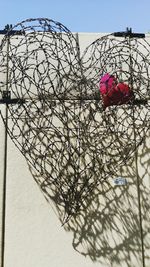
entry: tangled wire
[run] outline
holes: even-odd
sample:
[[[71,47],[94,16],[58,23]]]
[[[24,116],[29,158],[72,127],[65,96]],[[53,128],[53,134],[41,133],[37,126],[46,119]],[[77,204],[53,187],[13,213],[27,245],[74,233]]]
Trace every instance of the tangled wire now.
[[[119,165],[125,164],[143,140],[146,132],[149,128],[150,111],[149,103],[150,91],[149,87],[150,79],[150,71],[149,67],[150,59],[150,45],[145,39],[129,38],[118,38],[113,35],[108,35],[96,40],[81,55],[79,41],[76,34],[72,34],[67,28],[60,23],[47,19],[29,19],[18,24],[14,27],[8,29],[1,43],[0,53],[1,93],[8,110],[7,118],[2,114],[3,119],[12,140],[25,157],[28,163],[34,172],[34,177],[44,193],[46,197],[54,200],[58,208],[63,210],[62,221],[67,222],[71,216],[76,215],[83,205],[88,196],[97,186],[115,173]],[[134,101],[121,105],[111,105],[104,110],[102,98],[99,91],[99,79],[106,73],[110,73],[116,77],[118,81],[128,83],[134,94]]]

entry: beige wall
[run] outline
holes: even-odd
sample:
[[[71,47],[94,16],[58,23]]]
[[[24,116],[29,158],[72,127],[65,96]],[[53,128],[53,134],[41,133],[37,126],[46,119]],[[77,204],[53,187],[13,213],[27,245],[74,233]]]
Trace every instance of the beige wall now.
[[[150,266],[149,251],[150,247],[149,222],[150,216],[149,211],[150,179],[149,156],[150,144],[148,136],[144,145],[139,148],[138,169],[136,169],[135,158],[131,159],[128,166],[125,166],[118,171],[118,176],[126,177],[127,181],[127,185],[117,186],[114,183],[114,177],[110,177],[107,183],[95,190],[85,208],[76,219],[73,219],[67,224],[62,227],[56,209],[52,203],[46,201],[38,186],[34,180],[28,167],[27,162],[9,138],[8,139],[7,185],[6,190],[6,219],[5,250],[5,262],[4,267],[77,267],[142,267],[141,243],[138,200],[137,185],[137,171],[142,182],[141,187],[141,200],[142,208],[145,256],[146,260],[146,267]],[[0,170],[1,180],[0,185],[2,198],[3,171],[4,153],[4,139],[5,129],[0,119],[0,158],[1,166]],[[81,47],[81,53],[87,45],[102,35],[99,34],[84,34],[79,34],[79,40]],[[2,206],[1,204],[0,215],[2,212]]]
[[[4,153],[5,149],[5,130],[1,117],[0,119],[0,141],[1,139],[0,146],[0,175],[1,179],[0,180],[0,219],[1,217],[0,224],[0,230],[1,228],[0,235],[1,244],[0,248],[0,252],[1,256],[3,252],[2,250],[3,244],[2,245],[3,236],[2,238],[3,234],[3,199],[4,195],[3,193],[4,181],[3,176],[4,178],[4,159],[5,151]],[[1,110],[5,108],[4,107],[2,108],[1,106]],[[1,260],[0,262],[1,264]]]

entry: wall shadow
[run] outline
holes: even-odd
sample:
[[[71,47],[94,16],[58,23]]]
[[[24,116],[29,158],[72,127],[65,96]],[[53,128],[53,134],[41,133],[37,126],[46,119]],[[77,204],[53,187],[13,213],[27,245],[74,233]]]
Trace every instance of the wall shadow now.
[[[119,266],[132,267],[142,266],[142,253],[140,228],[139,211],[137,189],[137,171],[134,157],[128,161],[128,165],[120,167],[117,173],[101,184],[87,197],[79,211],[77,216],[71,217],[69,221],[63,226],[66,231],[72,232],[73,236],[72,244],[74,249],[79,253],[86,257],[88,257],[94,262],[98,262],[102,264],[102,266],[110,266],[114,267]],[[149,215],[150,204],[149,187],[150,183],[149,179],[150,175],[150,160],[149,155],[150,153],[149,134],[138,150],[138,170],[140,178],[140,190],[142,213],[142,222],[144,242],[144,250],[146,266],[148,266],[150,258],[150,244],[149,240],[150,236],[150,213]],[[126,178],[127,183],[124,185],[116,185],[114,182],[116,177],[120,176]],[[63,209],[57,203],[55,198],[55,202],[58,216],[62,224],[63,222],[62,216],[63,214]],[[47,192],[43,192],[48,201],[53,198],[48,196]],[[31,170],[34,177],[35,177],[35,173]]]
[[[127,267],[142,266],[142,253],[141,240],[140,225],[136,175],[137,171],[134,156],[132,159],[128,160],[128,164],[119,168],[115,175],[98,186],[85,200],[77,215],[70,218],[70,220],[66,223],[63,226],[66,231],[72,232],[73,236],[72,244],[74,249],[83,256],[88,257],[94,262],[99,262],[104,266],[115,267],[120,266]],[[144,242],[144,250],[146,266],[149,266],[150,256],[150,233],[150,216],[149,212],[150,206],[150,193],[149,189],[150,181],[150,159],[149,157],[150,153],[149,134],[138,150],[138,170],[140,178],[140,190],[142,213],[142,222]],[[124,185],[114,185],[115,178],[120,176],[126,178],[127,183]],[[62,214],[63,216],[63,209],[57,203],[55,198],[55,203],[59,220],[63,223]],[[52,198],[45,192],[43,192],[47,200],[50,202]],[[31,170],[34,177],[35,177],[35,173]]]
[[[73,242],[72,242],[74,249],[83,255],[90,257],[93,262],[99,262],[105,266],[142,266],[141,236],[140,232],[139,215],[138,198],[137,194],[136,173],[135,159],[133,158],[126,167],[121,167],[118,173],[127,179],[127,184],[120,186],[113,186],[113,181],[109,180],[101,186],[99,186],[91,196],[90,200],[85,205],[85,207],[76,218],[70,220],[67,225],[64,226],[67,231],[73,231]],[[150,153],[149,136],[147,138],[143,144],[139,148],[138,164],[140,179],[140,189],[142,213],[142,222],[144,242],[144,250],[146,266],[149,266],[150,255],[149,250],[150,252],[150,224],[149,226],[150,216],[149,212],[150,206],[149,188],[150,182],[149,178],[150,176],[150,156],[149,158]]]

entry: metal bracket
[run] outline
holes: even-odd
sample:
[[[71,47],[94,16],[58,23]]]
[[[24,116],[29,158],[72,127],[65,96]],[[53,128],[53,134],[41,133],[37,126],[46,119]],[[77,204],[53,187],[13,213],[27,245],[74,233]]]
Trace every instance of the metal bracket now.
[[[6,105],[11,104],[24,104],[25,102],[25,100],[24,99],[16,98],[11,99],[11,92],[7,90],[8,91],[2,91],[2,99],[0,99],[0,104],[8,104]]]
[[[132,28],[128,28],[127,26],[126,31],[122,32],[115,32],[112,34],[116,37],[124,37],[127,38],[125,37],[134,38],[145,38],[145,34],[141,33],[134,33],[132,32]]]
[[[0,34],[7,35],[7,36],[18,35],[24,35],[25,33],[25,31],[21,30],[13,30],[13,28],[12,24],[8,25],[10,24],[7,24],[4,29],[5,30],[0,30]]]

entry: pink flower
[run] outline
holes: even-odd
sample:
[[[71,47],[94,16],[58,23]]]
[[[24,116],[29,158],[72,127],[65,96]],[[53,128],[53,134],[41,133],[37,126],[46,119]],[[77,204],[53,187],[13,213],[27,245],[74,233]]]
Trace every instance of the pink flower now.
[[[120,105],[128,103],[134,97],[133,92],[130,88],[126,83],[118,83],[117,85],[117,80],[114,76],[107,73],[100,79],[100,87],[99,87],[103,102],[105,108],[109,106],[116,105]]]

